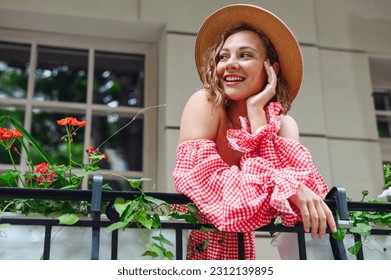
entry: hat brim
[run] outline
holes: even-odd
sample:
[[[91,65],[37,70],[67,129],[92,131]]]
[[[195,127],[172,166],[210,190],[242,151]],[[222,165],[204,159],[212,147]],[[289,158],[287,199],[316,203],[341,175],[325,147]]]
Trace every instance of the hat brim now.
[[[203,55],[207,49],[213,46],[223,33],[231,27],[237,26],[241,24],[248,24],[263,32],[272,43],[277,52],[279,60],[281,75],[286,79],[291,96],[291,101],[295,98],[300,88],[303,75],[303,62],[302,55],[299,44],[293,33],[284,22],[271,12],[257,6],[245,4],[236,4],[223,7],[216,11],[207,18],[199,29],[196,40],[195,49],[195,57],[197,69],[199,74],[202,65]]]

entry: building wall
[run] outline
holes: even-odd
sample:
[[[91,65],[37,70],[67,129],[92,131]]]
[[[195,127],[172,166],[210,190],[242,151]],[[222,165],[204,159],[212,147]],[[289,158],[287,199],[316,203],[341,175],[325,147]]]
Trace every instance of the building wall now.
[[[274,12],[289,25],[301,44],[304,58],[304,78],[301,90],[290,113],[297,120],[301,133],[301,141],[312,153],[314,161],[329,186],[344,186],[348,196],[356,200],[360,199],[362,189],[370,190],[370,196],[375,197],[383,189],[382,155],[376,128],[376,122],[371,95],[373,84],[369,62],[371,57],[391,58],[391,2],[387,0],[293,0],[260,0],[239,2],[259,5]],[[217,8],[238,2],[227,0],[110,0],[58,1],[50,0],[2,0],[0,4],[0,27],[16,29],[63,33],[122,39],[155,44],[158,48],[158,104],[167,104],[164,110],[159,110],[158,156],[158,170],[157,187],[159,191],[174,192],[171,174],[174,164],[182,109],[190,95],[201,87],[194,63],[194,44],[197,30],[207,16]]]

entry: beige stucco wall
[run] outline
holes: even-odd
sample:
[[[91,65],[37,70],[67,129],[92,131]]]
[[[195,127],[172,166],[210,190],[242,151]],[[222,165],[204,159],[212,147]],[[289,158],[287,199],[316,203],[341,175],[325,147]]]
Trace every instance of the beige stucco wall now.
[[[310,149],[316,164],[330,187],[336,185],[345,187],[350,198],[359,199],[362,189],[369,189],[372,197],[381,192],[383,184],[382,171],[382,156],[377,134],[375,116],[371,97],[372,89],[370,57],[391,58],[391,0],[292,0],[263,0],[259,1],[239,1],[244,3],[259,4],[280,16],[292,29],[301,44],[304,58],[304,74],[303,85],[291,111],[300,126],[302,143]],[[158,170],[157,187],[159,191],[174,192],[171,174],[174,164],[181,112],[189,96],[200,87],[193,56],[195,35],[203,20],[218,7],[238,2],[227,0],[113,0],[109,1],[97,0],[72,1],[50,0],[1,0],[0,5],[0,27],[118,38],[135,41],[149,42],[158,46],[158,104],[167,103],[165,110],[159,110],[158,159]]]

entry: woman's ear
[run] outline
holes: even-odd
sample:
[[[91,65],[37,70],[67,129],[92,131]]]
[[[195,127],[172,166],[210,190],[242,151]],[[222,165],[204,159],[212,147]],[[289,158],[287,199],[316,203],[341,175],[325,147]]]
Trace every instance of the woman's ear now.
[[[279,70],[279,63],[278,62],[274,62],[272,66],[275,72],[276,76],[278,76]]]

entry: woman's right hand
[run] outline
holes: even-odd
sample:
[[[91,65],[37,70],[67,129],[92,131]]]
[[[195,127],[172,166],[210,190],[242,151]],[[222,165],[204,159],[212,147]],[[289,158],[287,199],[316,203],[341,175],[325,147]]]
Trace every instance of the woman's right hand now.
[[[268,102],[273,98],[276,93],[277,79],[276,71],[275,70],[268,60],[267,60],[265,61],[264,62],[264,68],[265,68],[268,79],[267,83],[261,92],[253,95],[248,98],[246,102],[247,107],[248,109],[252,109],[252,107],[261,108],[265,107]]]
[[[255,133],[258,128],[267,124],[265,113],[263,109],[269,101],[273,98],[276,93],[277,80],[277,76],[275,71],[273,67],[268,60],[264,61],[264,65],[268,78],[268,82],[261,92],[251,96],[246,100],[247,112],[250,123],[252,133]]]
[[[322,198],[305,185],[303,186],[299,188],[296,194],[289,198],[289,199],[300,211],[302,218],[303,225],[306,232],[309,232],[311,227],[311,235],[314,239],[318,233],[320,239],[323,239],[328,225],[332,232],[336,232],[337,228],[332,212]]]

